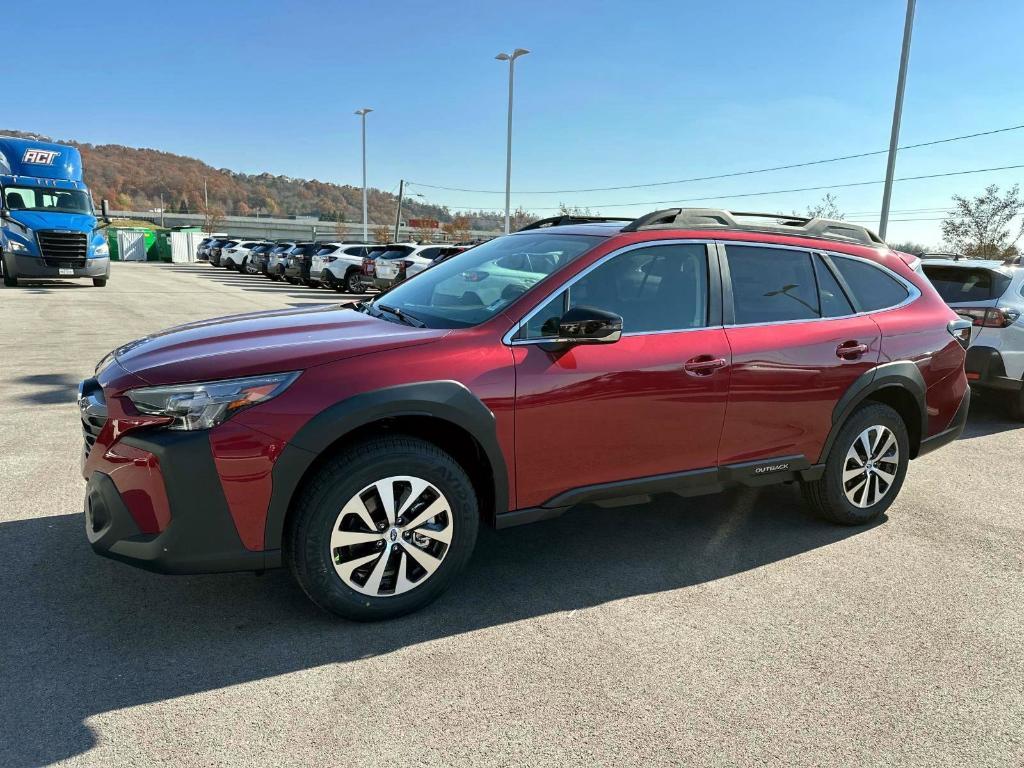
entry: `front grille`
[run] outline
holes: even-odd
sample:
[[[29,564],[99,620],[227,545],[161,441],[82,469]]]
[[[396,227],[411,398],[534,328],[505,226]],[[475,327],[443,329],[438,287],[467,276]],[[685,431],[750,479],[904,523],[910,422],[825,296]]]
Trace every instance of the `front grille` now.
[[[83,432],[85,457],[87,458],[107,420],[107,409],[103,393],[96,379],[88,379],[82,383],[78,401]]]
[[[88,238],[87,233],[58,231],[38,231],[37,236],[41,254],[46,265],[52,267],[64,267],[83,268],[86,264]]]

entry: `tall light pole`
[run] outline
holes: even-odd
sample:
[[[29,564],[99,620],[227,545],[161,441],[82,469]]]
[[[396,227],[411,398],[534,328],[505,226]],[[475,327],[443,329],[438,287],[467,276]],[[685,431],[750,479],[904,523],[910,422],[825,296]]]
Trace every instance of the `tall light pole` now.
[[[892,187],[901,120],[906,77],[908,65],[915,8],[915,0],[908,0],[906,13],[899,72],[887,164],[879,229],[879,236],[884,240],[886,236],[890,205]]]
[[[513,95],[514,87],[514,65],[517,58],[529,53],[527,49],[517,48],[510,54],[500,53],[495,57],[498,61],[509,61],[508,109],[507,122],[507,150],[504,231],[507,235],[510,231],[510,190],[511,170],[512,136]]]
[[[367,192],[366,159],[366,115],[374,110],[371,108],[361,108],[353,113],[361,117],[362,137],[362,208],[363,230],[363,243],[368,242],[368,215]]]

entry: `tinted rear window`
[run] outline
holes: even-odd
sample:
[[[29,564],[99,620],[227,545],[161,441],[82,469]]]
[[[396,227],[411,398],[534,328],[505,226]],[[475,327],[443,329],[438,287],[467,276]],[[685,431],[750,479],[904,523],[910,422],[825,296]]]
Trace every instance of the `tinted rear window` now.
[[[905,286],[880,268],[864,260],[834,256],[832,260],[839,272],[843,277],[862,311],[876,311],[898,305],[908,297],[909,293]]]
[[[409,254],[414,249],[410,247],[399,247],[395,248],[391,248],[383,252],[378,258],[389,259],[400,258]]]
[[[1009,277],[997,272],[982,268],[923,265],[924,272],[944,300],[949,303],[955,303],[975,301],[986,301],[1000,297],[1005,291],[1010,281]]]
[[[775,248],[729,245],[726,250],[731,278],[736,324],[768,323],[821,318],[814,268],[809,252]]]

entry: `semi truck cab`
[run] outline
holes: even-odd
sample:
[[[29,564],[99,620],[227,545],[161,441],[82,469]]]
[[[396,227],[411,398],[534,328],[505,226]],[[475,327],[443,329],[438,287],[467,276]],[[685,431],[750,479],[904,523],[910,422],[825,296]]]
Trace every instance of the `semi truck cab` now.
[[[20,279],[91,278],[95,286],[104,286],[109,278],[110,266],[109,249],[103,229],[108,222],[106,200],[102,206],[102,223],[95,214],[90,193],[83,180],[82,162],[79,151],[74,147],[37,140],[0,136],[0,260],[5,287],[16,287]]]

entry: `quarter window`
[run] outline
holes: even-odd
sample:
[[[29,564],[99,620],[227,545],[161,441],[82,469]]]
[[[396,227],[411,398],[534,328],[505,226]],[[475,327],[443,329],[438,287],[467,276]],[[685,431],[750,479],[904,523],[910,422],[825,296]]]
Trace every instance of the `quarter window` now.
[[[863,260],[838,256],[833,258],[833,262],[847,284],[862,311],[876,311],[894,306],[901,303],[908,297],[909,293],[902,284],[882,270]]]
[[[818,294],[817,283],[810,253],[803,251],[765,247],[728,245],[726,250],[731,281],[736,324],[772,323],[799,320],[816,319],[822,316]]]
[[[849,300],[830,269],[821,258],[816,256],[814,261],[815,272],[817,279],[822,316],[827,317],[840,317],[854,314],[854,310]]]
[[[558,331],[558,321],[567,309],[576,306],[589,306],[619,314],[623,319],[623,332],[634,333],[680,330],[705,327],[707,323],[708,301],[708,265],[705,245],[697,243],[647,247],[631,250],[614,257],[591,271],[549,301],[529,319],[517,338],[528,339],[555,337]]]

